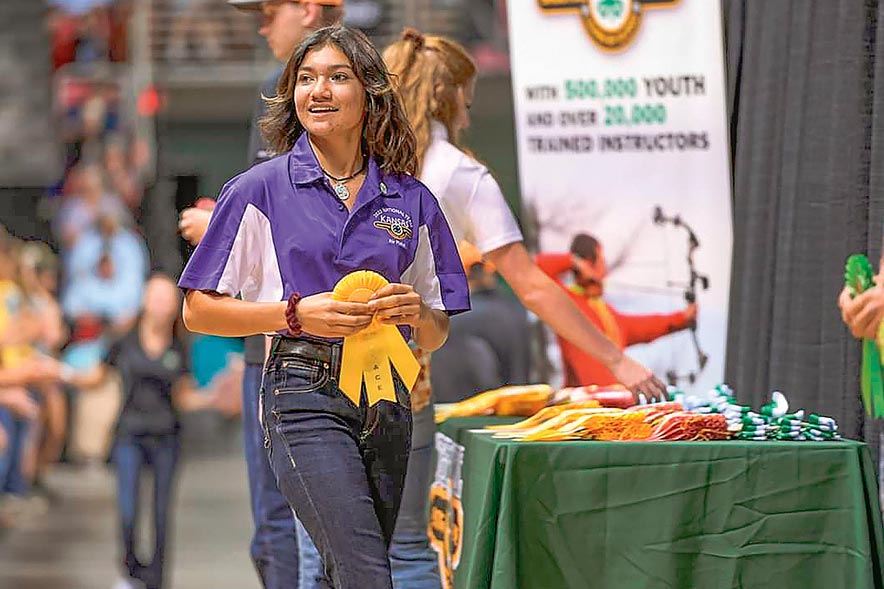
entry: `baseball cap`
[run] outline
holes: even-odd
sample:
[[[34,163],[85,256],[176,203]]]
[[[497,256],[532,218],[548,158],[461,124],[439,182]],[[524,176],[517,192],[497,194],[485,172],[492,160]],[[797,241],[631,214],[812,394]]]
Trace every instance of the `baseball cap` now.
[[[228,0],[228,4],[233,6],[241,10],[260,10],[261,6],[266,0]],[[343,6],[343,0],[295,0],[301,3],[309,3],[330,6]]]

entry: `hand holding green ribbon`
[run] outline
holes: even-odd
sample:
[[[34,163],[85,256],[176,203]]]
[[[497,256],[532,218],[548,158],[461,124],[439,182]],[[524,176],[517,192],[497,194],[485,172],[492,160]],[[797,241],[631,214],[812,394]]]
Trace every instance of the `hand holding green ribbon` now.
[[[861,373],[861,392],[866,414],[875,417],[884,417],[884,375],[882,375],[881,354],[878,341],[871,339],[864,339]],[[874,286],[874,272],[868,258],[862,254],[855,254],[848,258],[845,269],[845,284],[853,298]],[[881,332],[879,328],[879,336],[877,340],[881,341]]]

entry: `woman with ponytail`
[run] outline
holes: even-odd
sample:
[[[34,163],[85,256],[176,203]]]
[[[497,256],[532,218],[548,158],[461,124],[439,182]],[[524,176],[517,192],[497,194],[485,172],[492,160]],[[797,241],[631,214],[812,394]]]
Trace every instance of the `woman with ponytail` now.
[[[625,355],[582,314],[562,289],[534,264],[523,243],[523,237],[497,183],[486,168],[460,144],[460,134],[470,124],[469,114],[478,70],[466,50],[454,40],[407,29],[399,40],[388,47],[383,55],[416,139],[417,175],[437,198],[457,241],[465,240],[475,245],[496,268],[525,306],[549,325],[556,333],[604,363],[618,380],[637,394],[660,399],[665,387],[648,369]],[[405,589],[439,589],[440,583],[436,559],[428,545],[426,504],[430,482],[434,427],[432,403],[413,413],[412,448],[402,505],[390,552],[396,588]]]

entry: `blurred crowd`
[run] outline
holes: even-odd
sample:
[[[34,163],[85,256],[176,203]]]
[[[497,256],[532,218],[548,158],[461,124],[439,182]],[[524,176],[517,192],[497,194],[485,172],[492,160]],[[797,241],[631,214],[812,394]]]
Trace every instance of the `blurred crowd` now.
[[[126,22],[131,11],[131,2],[58,1],[49,12],[53,62],[55,119],[64,150],[64,173],[49,190],[44,204],[52,226],[52,243],[20,240],[0,225],[0,529],[14,527],[19,520],[44,512],[54,493],[46,486],[46,473],[57,462],[102,466],[110,457],[122,398],[119,380],[112,378],[94,386],[75,386],[79,377],[103,361],[112,343],[131,331],[139,320],[146,281],[154,268],[143,234],[141,216],[148,148],[136,135],[125,104],[122,78],[113,65],[126,60]],[[223,413],[230,418],[238,412],[238,344],[191,339],[192,367],[202,393],[230,392]]]

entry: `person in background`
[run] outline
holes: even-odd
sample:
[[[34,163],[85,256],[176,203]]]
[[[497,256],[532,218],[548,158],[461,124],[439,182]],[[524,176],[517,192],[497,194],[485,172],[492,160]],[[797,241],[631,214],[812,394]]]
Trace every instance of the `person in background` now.
[[[185,343],[178,335],[181,295],[173,280],[165,275],[155,274],[149,278],[144,289],[142,309],[135,326],[112,345],[101,363],[90,370],[76,374],[71,382],[84,389],[93,389],[106,379],[111,370],[117,370],[122,383],[123,403],[117,420],[113,459],[117,475],[117,502],[120,530],[121,565],[124,576],[116,585],[116,589],[128,589],[143,586],[147,589],[161,589],[164,585],[167,537],[171,524],[172,498],[179,451],[180,412],[216,408],[223,405],[219,395],[198,392],[193,385]],[[138,532],[139,494],[141,473],[148,470],[152,471],[154,481],[151,512],[153,516],[153,547],[151,560],[143,564],[136,555]]]
[[[42,325],[36,313],[28,307],[27,300],[21,285],[20,256],[22,244],[4,230],[0,230],[0,427],[5,433],[5,450],[0,453],[0,493],[3,497],[0,507],[0,518],[4,525],[9,525],[24,512],[31,489],[31,474],[28,470],[29,442],[36,420],[40,417],[39,388],[60,378],[61,371],[57,363],[38,352],[33,345],[41,337]]]
[[[879,262],[879,270],[875,280],[875,285],[866,291],[852,298],[847,287],[843,288],[838,299],[838,305],[842,315],[842,320],[855,338],[875,340],[878,336],[879,330],[884,319],[884,255]]]
[[[304,528],[297,523],[287,502],[279,490],[264,449],[264,436],[259,425],[258,401],[265,358],[265,336],[257,335],[245,339],[244,366],[242,382],[242,415],[244,447],[247,465],[252,514],[255,528],[250,549],[251,558],[265,589],[291,589],[310,586],[305,580],[299,584],[299,576],[315,578],[321,571],[319,559]],[[267,1],[229,0],[229,4],[239,9],[258,12],[262,20],[259,30],[277,61],[285,64],[300,42],[310,33],[319,28],[339,22],[343,16],[344,0]],[[258,122],[266,113],[266,101],[262,98],[275,96],[280,77],[284,69],[282,64],[261,86],[252,115],[247,161],[252,164],[266,160],[272,154],[261,137]],[[181,212],[179,227],[182,236],[195,246],[200,242],[207,229],[213,206],[194,206]],[[307,546],[307,557],[313,559],[307,568],[299,566],[298,538]]]
[[[530,330],[526,309],[501,288],[499,275],[493,264],[485,260],[481,252],[472,244],[464,240],[459,245],[462,260],[470,281],[472,309],[470,313],[455,318],[452,322],[452,331],[463,332],[485,338],[491,346],[498,360],[500,383],[496,386],[522,384],[527,384],[530,358],[529,340],[523,336]]]
[[[115,209],[100,211],[94,225],[87,228],[66,256],[67,276],[67,288],[61,302],[66,316],[73,319],[86,315],[98,316],[107,321],[117,334],[128,331],[139,309],[144,282],[148,272],[149,254],[142,238],[125,224],[126,217]]]
[[[5,430],[7,438],[7,451],[0,456],[0,495],[4,496],[0,511],[0,516],[7,521],[17,516],[30,490],[25,464],[28,440],[39,411],[34,390],[30,388],[14,387],[0,390],[0,395],[6,399],[0,407],[0,427]],[[31,343],[38,336],[39,328],[35,325],[34,316],[29,312],[20,283],[19,259],[21,243],[4,232],[0,237],[0,365],[8,369],[14,369],[31,361],[35,356]]]
[[[103,163],[108,180],[113,193],[119,196],[121,202],[133,213],[138,211],[141,206],[144,193],[144,187],[140,179],[140,169],[131,154],[134,150],[135,140],[129,146],[121,133],[109,134],[104,146]]]
[[[40,326],[39,336],[33,343],[37,350],[48,357],[58,358],[61,347],[67,341],[68,331],[64,322],[60,306],[56,300],[58,267],[56,256],[46,243],[32,241],[26,243],[22,249],[20,258],[21,282],[28,304]],[[44,494],[48,491],[45,485],[45,476],[49,469],[61,456],[66,436],[67,424],[67,403],[65,395],[58,383],[48,382],[39,387],[41,408],[40,435],[37,441],[32,464],[29,469],[32,473],[34,490]]]
[[[536,264],[560,285],[586,317],[622,349],[634,344],[650,342],[669,334],[689,328],[695,324],[697,316],[697,303],[691,303],[682,311],[666,314],[627,315],[619,313],[602,299],[607,268],[602,245],[596,238],[587,234],[577,234],[572,241],[569,254],[540,253],[535,256]],[[589,385],[610,385],[619,382],[607,367],[560,336],[558,342],[561,352],[565,376],[564,383],[567,388]],[[573,275],[573,283],[569,286],[565,284],[562,278],[566,273]]]
[[[460,146],[460,134],[469,124],[477,71],[476,65],[463,47],[450,39],[407,29],[401,38],[384,50],[384,58],[392,74],[416,137],[420,179],[436,196],[456,238],[473,243],[494,266],[524,305],[559,334],[609,367],[619,381],[635,392],[650,398],[664,398],[665,387],[648,369],[627,356],[585,317],[553,281],[534,264],[524,245],[522,235],[497,183],[487,169]],[[435,557],[430,549],[427,534],[427,500],[430,483],[433,439],[435,428],[431,403],[414,416],[414,439],[402,509],[391,549],[396,586],[403,589],[438,588],[441,583]]]
[[[99,216],[110,213],[126,225],[131,225],[131,217],[119,197],[107,190],[103,168],[96,164],[80,164],[70,172],[67,189],[71,192],[66,195],[55,219],[55,232],[64,249],[71,249],[86,232],[96,226]]]
[[[526,310],[510,296],[503,293],[494,266],[484,260],[480,251],[463,239],[458,247],[470,286],[471,313],[454,316],[451,321],[448,345],[433,354],[431,378],[433,402],[438,403],[458,402],[485,390],[495,389],[505,385],[526,384],[528,376],[529,342],[525,335],[529,329]]]

